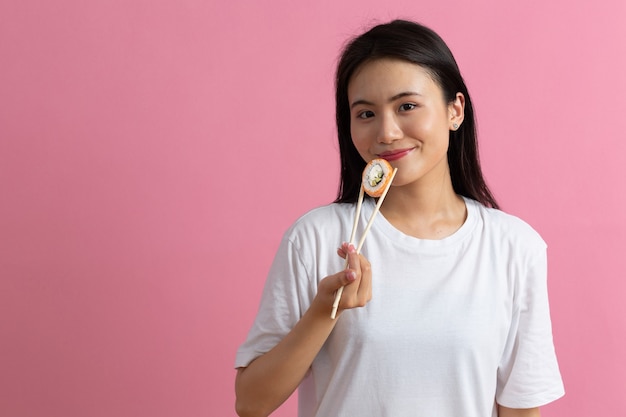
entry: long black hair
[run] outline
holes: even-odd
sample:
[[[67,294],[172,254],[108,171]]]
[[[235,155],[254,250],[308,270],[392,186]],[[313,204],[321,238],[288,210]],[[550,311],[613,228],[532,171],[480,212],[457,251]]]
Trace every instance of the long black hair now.
[[[453,102],[458,92],[465,96],[465,107],[464,120],[458,130],[450,131],[449,149],[447,154],[453,188],[457,194],[473,199],[489,207],[498,208],[498,204],[483,178],[479,160],[475,120],[473,106],[466,86],[453,55],[441,37],[429,28],[413,22],[402,20],[395,20],[389,23],[375,26],[365,33],[351,40],[344,49],[337,68],[335,84],[336,90],[336,117],[341,165],[341,179],[336,202],[356,202],[361,185],[362,172],[366,164],[357,151],[352,141],[350,130],[350,111],[348,99],[348,85],[356,69],[365,63],[378,59],[387,58],[400,59],[420,66],[426,70],[443,91],[444,97],[448,103]]]

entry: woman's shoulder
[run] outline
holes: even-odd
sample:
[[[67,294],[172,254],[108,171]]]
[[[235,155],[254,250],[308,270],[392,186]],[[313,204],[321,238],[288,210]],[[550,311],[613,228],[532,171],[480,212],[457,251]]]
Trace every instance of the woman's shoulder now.
[[[316,207],[308,211],[299,217],[294,224],[305,223],[316,223],[320,221],[331,217],[336,218],[342,218],[347,216],[352,217],[354,209],[354,204],[348,203],[331,203]]]
[[[353,221],[354,211],[354,204],[344,203],[331,203],[331,204],[320,206],[312,209],[300,216],[291,226],[286,233],[286,237],[292,239],[297,237],[310,236],[326,236],[338,234],[342,234],[347,227],[351,227]]]
[[[485,206],[475,201],[471,200],[481,220],[486,231],[505,242],[515,244],[545,249],[546,244],[539,232],[523,219],[500,209],[496,209]]]

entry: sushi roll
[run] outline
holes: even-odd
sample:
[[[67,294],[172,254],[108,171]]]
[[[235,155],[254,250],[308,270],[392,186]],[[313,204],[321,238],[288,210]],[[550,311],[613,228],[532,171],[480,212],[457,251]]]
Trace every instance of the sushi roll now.
[[[384,159],[379,158],[371,161],[367,164],[363,172],[362,183],[365,192],[372,197],[380,197],[384,192],[387,187],[387,184],[391,181],[393,169],[389,162]]]

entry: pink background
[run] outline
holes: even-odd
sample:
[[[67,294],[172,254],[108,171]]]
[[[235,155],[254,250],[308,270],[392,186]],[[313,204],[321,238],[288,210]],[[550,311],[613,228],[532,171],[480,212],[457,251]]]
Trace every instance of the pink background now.
[[[0,10],[0,415],[25,417],[142,416],[233,416],[234,353],[246,334],[256,310],[264,278],[282,233],[302,212],[333,200],[339,178],[334,126],[332,77],[337,54],[344,40],[372,22],[404,17],[418,20],[436,29],[454,50],[476,104],[485,172],[504,209],[529,221],[550,244],[550,285],[555,341],[568,394],[542,411],[544,416],[618,416],[626,413],[626,254],[626,153],[624,120],[626,89],[626,1],[521,1],[289,1],[112,0],[0,1]],[[292,398],[275,416],[294,416],[295,402]]]

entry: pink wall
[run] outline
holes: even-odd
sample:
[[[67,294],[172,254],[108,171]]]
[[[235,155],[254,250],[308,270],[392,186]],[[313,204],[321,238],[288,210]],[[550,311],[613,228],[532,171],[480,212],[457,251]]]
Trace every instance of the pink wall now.
[[[337,183],[337,158],[333,124],[332,73],[338,49],[346,37],[375,20],[405,17],[421,20],[441,33],[456,53],[477,106],[485,171],[504,208],[532,223],[550,244],[550,286],[556,343],[567,391],[566,397],[544,409],[544,416],[618,416],[626,412],[626,302],[626,179],[624,119],[626,90],[626,4],[623,0],[586,2],[556,1],[547,2],[425,1],[272,2],[270,6],[257,1],[143,0],[91,1],[0,1],[0,401],[0,415],[27,417],[140,416],[233,416],[233,356],[255,313],[265,275],[283,230],[302,212],[333,199]],[[294,400],[274,415],[294,416]]]

